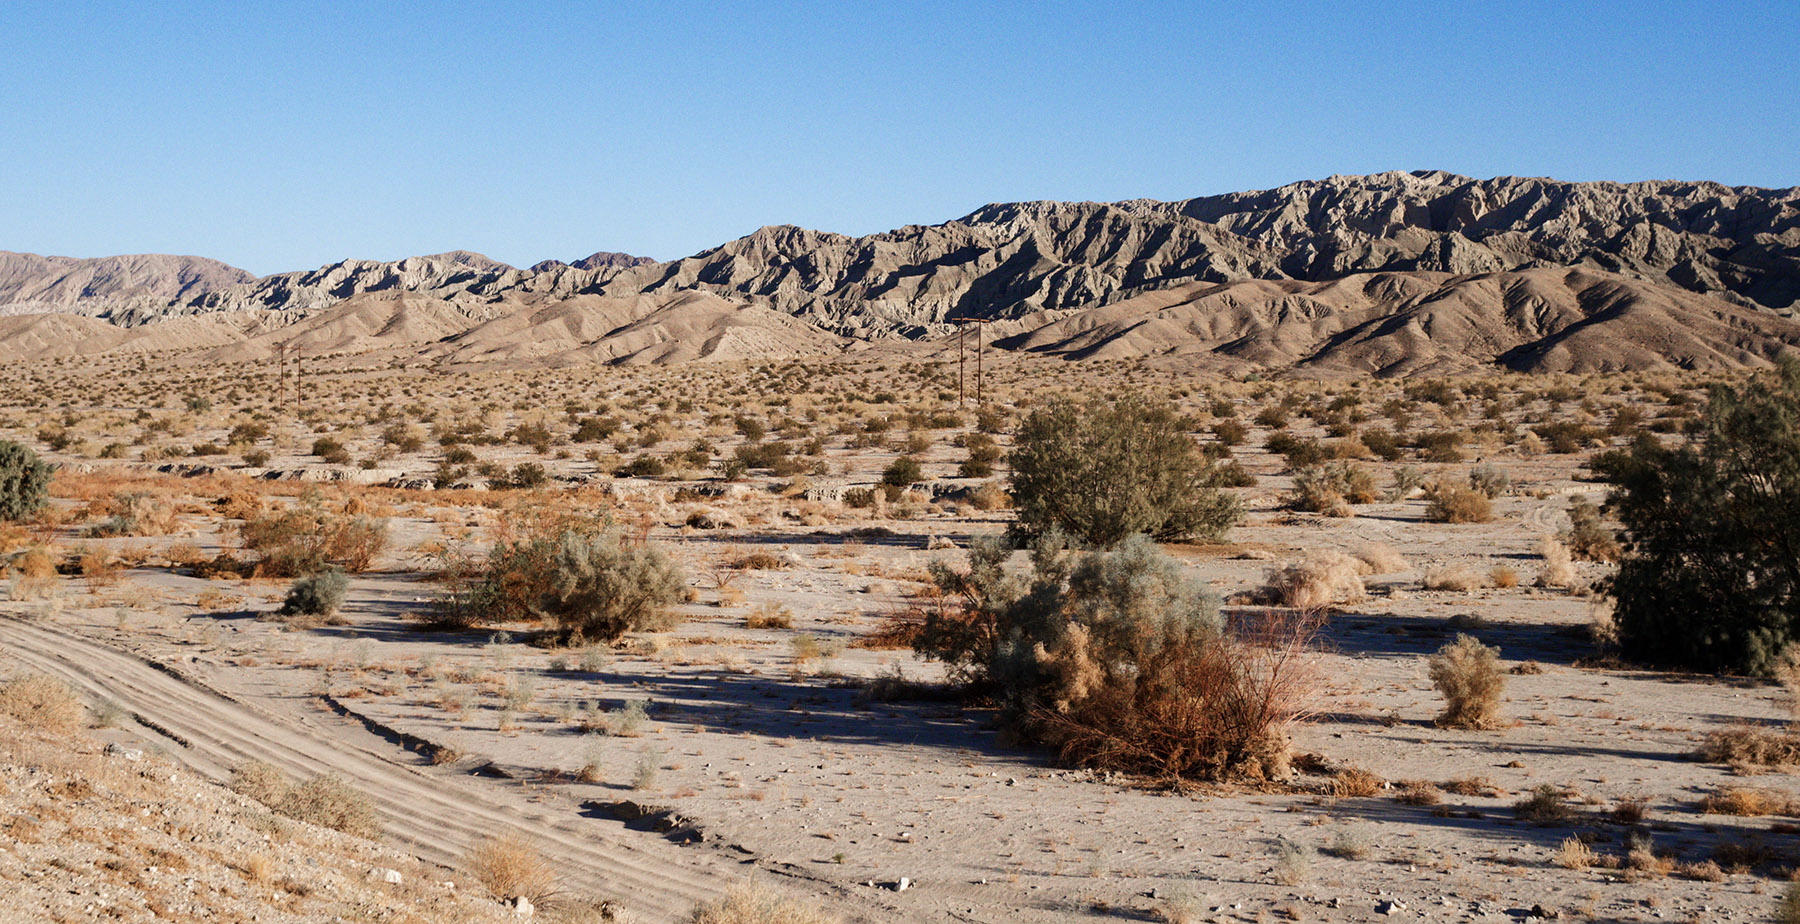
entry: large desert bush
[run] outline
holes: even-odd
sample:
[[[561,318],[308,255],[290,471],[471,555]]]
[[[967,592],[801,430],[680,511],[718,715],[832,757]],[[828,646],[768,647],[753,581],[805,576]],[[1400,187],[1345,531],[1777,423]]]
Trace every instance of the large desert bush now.
[[[961,572],[937,561],[930,567],[941,605],[929,611],[916,647],[948,664],[952,675],[998,701],[1011,731],[1055,748],[1066,763],[1171,778],[1279,777],[1288,771],[1288,729],[1304,715],[1311,692],[1311,621],[1271,614],[1232,626],[1221,620],[1216,597],[1143,536],[1130,536],[1112,551],[1069,552],[1052,532],[1034,550],[1029,571],[1008,572],[1006,546],[994,541],[972,543],[969,568]]]
[[[629,631],[666,627],[669,619],[668,608],[679,600],[685,581],[680,569],[660,547],[647,541],[628,540],[617,528],[594,534],[565,532],[555,552],[554,582],[540,604],[544,613],[569,640],[611,640]]]
[[[581,522],[570,520],[495,543],[483,562],[459,561],[446,570],[444,594],[437,609],[437,622],[457,626],[518,621],[545,621],[563,638],[572,642],[612,640],[630,631],[663,628],[670,620],[669,607],[678,601],[686,582],[679,567],[661,547],[645,539],[631,537],[603,519]]]
[[[1009,459],[1012,470],[1010,491],[1017,509],[1017,534],[1034,538],[1054,528],[1092,546],[1110,546],[1135,533],[1162,539],[1221,538],[1240,516],[1236,499],[1217,489],[1215,469],[1186,430],[1174,405],[1133,396],[1115,400],[1096,399],[1081,403],[1059,398],[1037,408],[1020,424]]]
[[[1618,573],[1608,584],[1624,654],[1654,664],[1761,674],[1771,672],[1782,649],[1800,638],[1800,360],[1784,359],[1776,371],[1741,387],[1715,386],[1693,439],[1672,449],[1646,436],[1626,451],[1596,459],[1595,468],[1615,486],[1608,503],[1623,524],[1626,539]]]
[[[1505,683],[1505,673],[1500,667],[1497,648],[1485,645],[1469,635],[1459,634],[1454,642],[1443,647],[1428,660],[1429,675],[1434,685],[1445,698],[1446,709],[1436,720],[1441,727],[1492,729],[1500,726],[1499,707]]]
[[[51,467],[29,448],[17,442],[0,441],[0,522],[21,520],[33,515],[47,503],[49,485],[53,475]]]
[[[16,719],[26,726],[49,732],[66,735],[82,727],[86,721],[86,710],[80,698],[62,681],[43,674],[28,674],[0,684],[0,712]]]

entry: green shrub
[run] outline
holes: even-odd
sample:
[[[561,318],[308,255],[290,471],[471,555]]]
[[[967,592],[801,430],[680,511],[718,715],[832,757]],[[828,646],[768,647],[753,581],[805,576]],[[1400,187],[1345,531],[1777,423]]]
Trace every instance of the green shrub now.
[[[322,437],[314,441],[311,447],[311,454],[333,464],[347,464],[351,458],[349,453],[342,443],[335,439],[328,437]]]
[[[1035,409],[1020,425],[1009,460],[1012,469],[1011,490],[1017,509],[1016,535],[1033,538],[1054,529],[1093,545],[1112,545],[1137,532],[1159,539],[1221,538],[1240,517],[1236,499],[1218,489],[1216,471],[1185,431],[1173,404],[1129,397],[1116,401],[1097,399],[1082,403],[1059,398]]]
[[[1604,436],[1606,432],[1570,421],[1556,421],[1531,428],[1546,443],[1546,447],[1551,453],[1566,454],[1578,452],[1590,442]]]
[[[334,615],[344,601],[348,587],[348,578],[344,573],[334,570],[329,570],[316,574],[302,577],[291,586],[279,611],[279,615],[328,617]]]
[[[1606,589],[1616,601],[1615,618],[1623,653],[1646,663],[1757,674],[1771,672],[1784,646],[1800,639],[1800,361],[1784,359],[1775,373],[1740,387],[1715,386],[1696,433],[1685,445],[1667,449],[1651,438],[1636,441],[1627,453],[1608,456],[1596,468],[1615,487],[1608,500],[1627,536],[1619,570]]]
[[[1242,444],[1248,435],[1248,428],[1240,421],[1235,418],[1228,418],[1219,421],[1212,425],[1211,432],[1218,443],[1223,446],[1230,447]]]
[[[915,647],[949,666],[951,677],[999,700],[1005,722],[1014,733],[1056,748],[1065,763],[1173,779],[1272,778],[1288,773],[1288,729],[1302,714],[1311,692],[1308,651],[1311,622],[1272,615],[1251,634],[1224,626],[1215,596],[1142,535],[1129,536],[1112,550],[1071,554],[1054,532],[1039,539],[1028,575],[1007,572],[1008,546],[994,539],[971,542],[967,572],[934,561],[929,569],[943,605],[929,611]]]
[[[917,459],[904,455],[899,457],[884,470],[881,484],[892,487],[904,488],[923,480],[922,469]]]
[[[33,515],[48,503],[48,488],[53,475],[53,469],[31,449],[17,442],[0,441],[0,522],[21,520]]]

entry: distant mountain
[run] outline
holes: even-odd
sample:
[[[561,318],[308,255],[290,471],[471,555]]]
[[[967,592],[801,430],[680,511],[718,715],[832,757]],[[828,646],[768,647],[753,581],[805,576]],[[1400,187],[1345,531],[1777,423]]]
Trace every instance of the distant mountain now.
[[[611,268],[624,268],[655,263],[658,262],[650,258],[615,252],[601,251],[570,263],[554,260],[546,260],[532,266],[532,272],[541,272],[555,268],[568,267],[584,270]]]
[[[214,260],[198,257],[149,254],[84,259],[0,251],[0,314],[68,312],[93,304],[139,305],[149,309],[179,303],[228,286],[255,281],[255,275]]]
[[[813,354],[872,339],[931,339],[962,319],[1003,320],[1001,346],[1070,357],[1139,356],[1202,367],[1290,369],[1349,374],[1403,375],[1496,365],[1526,370],[1753,366],[1800,345],[1800,189],[1763,189],[1702,182],[1580,183],[1508,177],[1485,180],[1426,171],[1334,177],[1266,190],[1167,202],[994,204],[948,222],[858,237],[774,225],[686,258],[665,262],[604,251],[571,263],[550,260],[522,271],[466,250],[388,262],[354,260],[259,279],[212,261],[181,257],[54,258],[0,254],[0,314],[77,313],[127,328],[219,314],[232,320],[192,329],[197,343],[230,353],[245,336],[260,342],[300,336],[294,325],[349,304],[354,318],[385,317],[395,296],[407,309],[389,319],[458,342],[474,325],[487,325],[482,347],[431,348],[435,361],[647,361]],[[105,349],[156,348],[174,334],[118,339],[97,328],[29,323],[3,327],[42,345],[61,333]],[[337,351],[422,349],[406,328],[369,328],[347,321],[328,339]],[[519,338],[550,337],[555,349],[492,340],[516,318]]]

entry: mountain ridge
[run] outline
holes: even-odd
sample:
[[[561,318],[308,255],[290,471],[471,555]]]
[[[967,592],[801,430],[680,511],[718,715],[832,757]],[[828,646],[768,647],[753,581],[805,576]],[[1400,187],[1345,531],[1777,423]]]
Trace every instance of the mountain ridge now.
[[[203,258],[117,258],[86,275],[68,259],[0,254],[0,315],[52,311],[86,315],[125,329],[216,314],[255,316],[225,325],[275,331],[359,298],[402,293],[446,304],[449,318],[542,312],[571,301],[651,299],[663,330],[723,334],[733,357],[760,349],[784,354],[787,339],[809,354],[834,341],[931,340],[972,319],[1057,324],[1066,315],[1143,302],[1155,293],[1225,285],[1236,305],[1281,302],[1333,314],[1396,318],[1422,309],[1410,299],[1423,290],[1467,306],[1459,326],[1486,324],[1515,351],[1482,361],[1533,366],[1583,365],[1554,351],[1534,355],[1532,343],[1559,332],[1514,324],[1519,307],[1507,293],[1521,287],[1564,310],[1611,285],[1632,309],[1580,322],[1627,335],[1619,342],[1638,365],[1726,365],[1764,361],[1794,344],[1789,318],[1800,304],[1800,187],[1769,189],[1698,181],[1568,182],[1526,177],[1471,178],[1441,171],[1391,172],[1296,182],[1275,188],[1167,201],[989,203],[950,221],[858,236],[773,224],[689,256],[661,262],[604,251],[571,263],[549,260],[522,270],[465,250],[393,261],[346,260],[312,270],[255,277]],[[1347,328],[1325,349],[1337,358],[1306,360],[1294,351],[1301,328],[1197,296],[1182,312],[1221,311],[1241,326],[1236,339],[1251,344],[1275,325],[1285,346],[1265,350],[1263,361],[1388,374],[1452,362],[1428,331],[1421,339],[1403,320],[1375,337],[1410,343],[1414,360],[1386,361]],[[1205,324],[1189,320],[1141,329],[1103,349],[1080,337],[1020,340],[1019,347],[1077,357],[1116,353],[1221,358]],[[1382,277],[1381,297],[1350,296],[1330,282]],[[587,352],[600,361],[619,361],[621,342]],[[690,358],[719,352],[684,348],[665,355]],[[775,315],[793,319],[827,337],[808,336]],[[683,293],[703,293],[722,301],[683,300]],[[498,348],[491,355],[525,355],[531,351]]]

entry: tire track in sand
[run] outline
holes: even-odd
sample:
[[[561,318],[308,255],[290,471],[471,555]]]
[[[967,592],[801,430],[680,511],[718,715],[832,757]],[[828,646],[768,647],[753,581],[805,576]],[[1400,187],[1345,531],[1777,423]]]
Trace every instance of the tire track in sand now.
[[[683,919],[696,901],[712,897],[745,872],[741,865],[701,849],[680,847],[651,834],[627,830],[614,823],[531,803],[519,793],[394,761],[401,750],[348,719],[332,719],[329,728],[313,729],[256,705],[204,687],[128,653],[14,617],[0,618],[0,650],[30,669],[61,678],[86,695],[114,699],[159,732],[186,745],[169,749],[172,758],[201,774],[223,781],[232,765],[247,759],[263,760],[298,778],[333,772],[369,796],[381,811],[387,835],[425,860],[451,866],[470,844],[487,835],[511,832],[529,838],[560,866],[564,891],[617,899],[644,921],[673,922]]]

